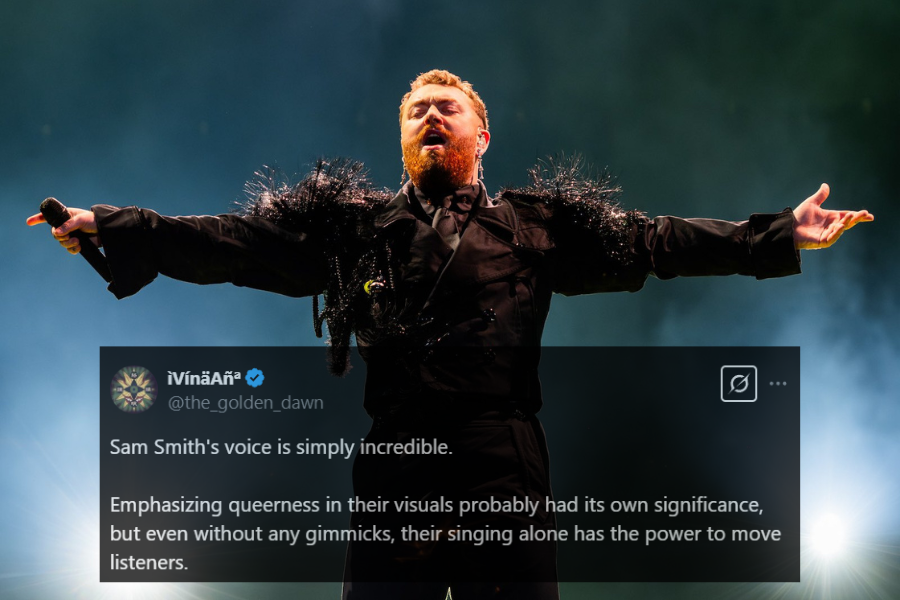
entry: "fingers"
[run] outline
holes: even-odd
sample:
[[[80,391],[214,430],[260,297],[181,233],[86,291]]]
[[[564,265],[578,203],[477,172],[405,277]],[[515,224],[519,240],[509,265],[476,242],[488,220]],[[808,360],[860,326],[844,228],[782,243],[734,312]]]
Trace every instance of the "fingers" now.
[[[821,199],[818,203],[820,205],[827,199],[830,194],[830,186],[826,183],[822,183],[817,194]]]
[[[76,237],[71,237],[67,235],[57,235],[55,232],[54,235],[61,246],[72,254],[78,254],[80,251],[80,240]],[[55,231],[55,229],[51,231]]]
[[[70,254],[78,254],[80,251],[80,241],[76,238],[68,238],[64,240],[60,240],[60,245],[64,247]]]
[[[65,250],[71,254],[78,254],[81,250],[81,243],[78,238],[69,235],[76,230],[81,230],[94,235],[97,231],[96,222],[92,212],[75,208],[69,208],[71,218],[57,228],[51,228],[51,233]],[[26,219],[26,224],[30,226],[46,223],[46,220],[43,215],[39,213],[31,216]]]
[[[51,228],[51,234],[58,239],[57,240],[61,242],[70,239],[70,237],[66,231],[71,231],[75,228],[71,227],[64,227],[69,223],[71,223],[71,220],[65,223],[57,228]]]
[[[827,183],[822,183],[816,193],[809,197],[807,201],[814,203],[815,205],[819,206],[826,200],[830,193],[830,188]]]
[[[69,237],[69,232],[80,228],[84,225],[90,225],[90,219],[86,219],[82,213],[79,213],[58,227],[51,228],[50,231],[62,247],[70,254],[78,254],[81,250],[81,242],[76,237]],[[30,227],[48,222],[40,212],[39,213],[26,218],[24,223]]]
[[[864,222],[870,222],[874,220],[874,215],[865,210],[860,211],[853,211],[844,216],[844,230],[854,227],[857,223]]]
[[[844,231],[848,230],[860,222],[875,220],[873,216],[866,211],[847,211],[846,213],[842,213],[840,218],[835,220],[826,228],[820,241],[821,247],[825,248],[829,247],[837,241]]]
[[[844,219],[836,220],[829,225],[823,232],[818,247],[821,248],[827,248],[834,244],[839,238],[845,229],[845,223],[848,222]]]
[[[854,213],[849,213],[845,215],[844,214],[843,218],[835,222],[832,227],[835,231],[832,242],[837,240],[843,232],[852,227],[854,223],[853,221],[854,217]]]
[[[84,220],[82,214],[77,214],[58,227],[53,229],[53,235],[59,238],[66,235],[72,230],[81,228]]]
[[[837,212],[843,220],[846,214],[852,214],[853,218],[849,223],[846,228],[852,228],[856,223],[874,221],[874,216],[866,210],[852,211],[838,210],[840,211],[825,211],[828,212]],[[811,201],[819,206],[827,199],[830,194],[830,186],[826,183],[822,183],[818,191],[806,201]]]
[[[70,207],[68,210],[70,214],[70,218],[58,227],[51,230],[52,234],[61,240],[66,239],[74,230],[79,230],[92,235],[97,233],[98,229],[95,217],[92,211],[75,208]]]
[[[51,228],[51,233],[61,244],[69,239],[68,232],[76,228],[75,221],[75,217],[67,221],[58,228]],[[26,224],[29,226],[34,226],[39,224],[43,224],[47,222],[43,215],[39,213],[26,218]]]

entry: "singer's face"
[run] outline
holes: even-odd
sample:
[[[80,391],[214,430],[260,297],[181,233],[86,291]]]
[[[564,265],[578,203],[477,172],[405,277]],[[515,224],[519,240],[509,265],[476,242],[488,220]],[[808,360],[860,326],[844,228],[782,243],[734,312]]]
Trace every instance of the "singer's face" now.
[[[481,128],[481,119],[477,114],[471,101],[462,90],[455,87],[428,83],[414,92],[403,107],[401,125],[401,141],[404,162],[414,184],[421,189],[460,188],[473,182],[475,178],[476,153],[480,142],[485,149],[488,133]]]

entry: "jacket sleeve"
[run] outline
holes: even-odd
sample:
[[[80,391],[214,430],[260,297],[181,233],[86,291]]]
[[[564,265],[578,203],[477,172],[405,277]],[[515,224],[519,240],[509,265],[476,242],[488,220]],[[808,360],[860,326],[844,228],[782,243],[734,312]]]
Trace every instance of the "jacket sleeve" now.
[[[109,290],[120,299],[134,294],[161,274],[176,279],[200,284],[227,283],[269,291],[296,297],[319,294],[325,288],[328,268],[324,250],[309,234],[289,232],[262,218],[233,215],[166,217],[149,210],[133,207],[118,208],[106,205],[96,205],[91,208],[96,217],[100,238],[112,275]]]
[[[650,219],[644,217],[636,218],[628,232],[622,259],[613,259],[596,250],[598,246],[591,230],[567,231],[566,237],[557,236],[558,264],[555,291],[567,295],[616,291],[639,291],[650,274],[662,280],[681,276],[748,275],[763,279],[800,273],[800,256],[793,243],[793,212],[789,207],[778,214],[753,214],[748,221],[738,223],[711,219],[685,219],[667,216]]]

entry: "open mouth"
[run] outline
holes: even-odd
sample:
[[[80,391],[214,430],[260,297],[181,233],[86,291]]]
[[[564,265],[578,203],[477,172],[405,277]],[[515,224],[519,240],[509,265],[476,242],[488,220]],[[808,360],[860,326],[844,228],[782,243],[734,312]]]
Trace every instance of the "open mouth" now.
[[[444,135],[439,132],[435,130],[430,130],[425,133],[423,139],[423,146],[434,146],[443,145],[446,143],[446,139]]]

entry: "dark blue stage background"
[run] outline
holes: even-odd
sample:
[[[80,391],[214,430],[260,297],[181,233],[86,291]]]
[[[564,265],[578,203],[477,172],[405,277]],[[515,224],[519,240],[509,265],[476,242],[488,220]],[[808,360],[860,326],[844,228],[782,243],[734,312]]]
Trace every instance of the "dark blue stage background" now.
[[[21,599],[92,598],[335,598],[339,584],[98,584],[98,347],[113,345],[315,345],[309,302],[224,286],[210,289],[161,279],[132,299],[117,302],[85,264],[59,250],[46,228],[26,228],[24,220],[50,194],[69,205],[136,204],[170,214],[225,213],[242,197],[242,184],[264,163],[294,173],[322,154],[364,160],[377,184],[395,189],[401,177],[397,107],[411,77],[432,67],[448,68],[474,83],[489,106],[493,138],[484,165],[489,189],[526,183],[525,171],[537,159],[560,151],[579,152],[592,164],[609,167],[625,188],[624,204],[650,213],[733,219],[796,205],[826,181],[832,186],[831,208],[868,207],[878,219],[851,232],[829,251],[803,253],[803,276],[762,282],[738,278],[650,282],[640,294],[556,299],[545,339],[547,345],[794,345],[802,347],[802,517],[805,532],[830,512],[847,528],[848,546],[839,560],[823,561],[807,547],[800,584],[562,584],[563,598],[808,598],[887,597],[897,592],[900,527],[900,358],[896,229],[900,155],[900,4],[886,0],[780,2],[545,1],[424,3],[401,0],[228,2],[168,0],[149,2],[8,0],[0,4],[0,192],[4,207],[0,379],[0,597]],[[557,403],[544,411],[551,449],[578,407]],[[558,476],[574,476],[574,465],[554,464]]]

